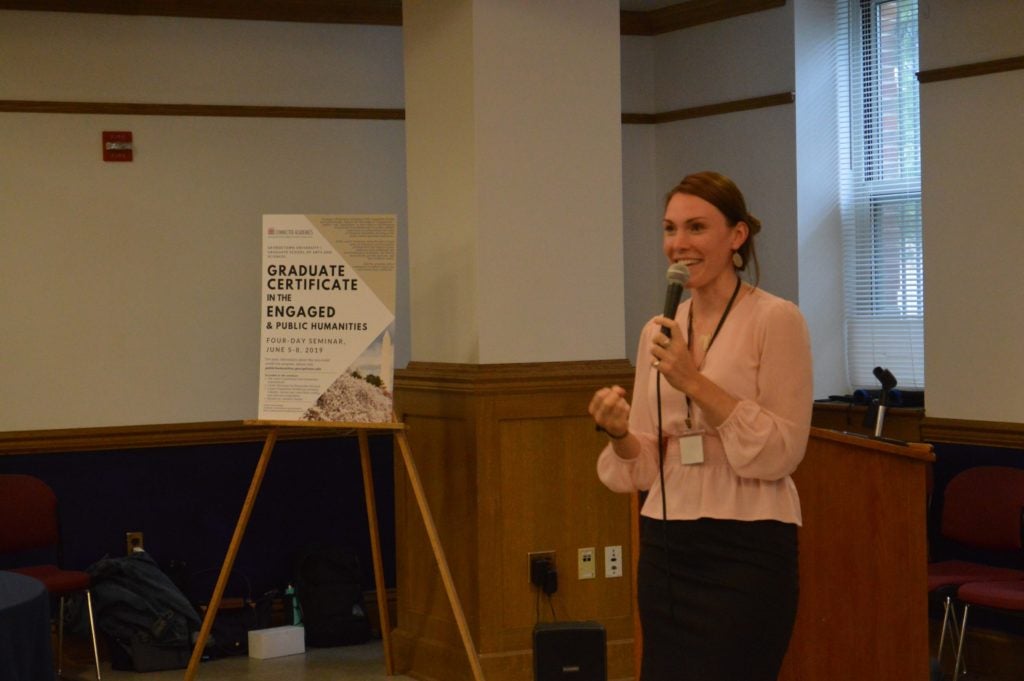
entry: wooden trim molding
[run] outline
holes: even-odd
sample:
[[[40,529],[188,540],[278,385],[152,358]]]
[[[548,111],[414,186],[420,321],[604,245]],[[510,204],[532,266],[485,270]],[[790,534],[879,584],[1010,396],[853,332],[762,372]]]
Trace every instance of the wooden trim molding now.
[[[792,104],[795,100],[795,92],[784,92],[775,94],[675,110],[652,114],[622,114],[622,124],[659,124],[683,120],[706,117],[770,107]]]
[[[267,118],[370,120],[405,120],[405,110],[400,108],[361,108],[188,104],[51,101],[39,100],[0,100],[0,113],[71,114],[93,114],[116,115]],[[793,91],[652,114],[622,113],[622,124],[657,124],[789,104],[796,100]]]
[[[177,104],[41,101],[19,100],[0,100],[0,112],[21,113],[101,114],[118,115],[171,116],[197,116],[263,118],[348,119],[365,120],[405,120],[405,109],[269,106]]]
[[[620,15],[620,34],[625,35],[652,36],[752,13],[784,6],[786,0],[689,0],[652,11],[623,11]]]
[[[411,362],[407,368],[396,371],[396,390],[429,390],[480,395],[540,394],[576,389],[590,389],[595,383],[631,385],[635,369],[626,359],[570,362],[476,365],[421,362]],[[211,422],[0,432],[0,456],[11,455],[140,449],[176,446],[195,446],[264,441],[271,425],[237,421]],[[301,427],[281,428],[278,440],[309,439],[339,437],[339,430]],[[392,429],[388,426],[381,429],[381,435],[392,436]]]
[[[425,362],[410,362],[407,368],[395,372],[396,393],[403,390],[423,390],[480,395],[498,394],[502,395],[543,393],[593,387],[595,380],[605,384],[631,385],[634,375],[634,368],[627,359],[613,360],[504,364],[468,364]]]
[[[265,441],[270,425],[255,425],[241,421],[224,421],[170,424],[0,432],[0,456],[13,455],[142,449],[177,446],[197,446]],[[311,428],[281,429],[277,440],[313,439],[338,437],[340,431]],[[391,436],[391,431],[381,431]]]
[[[609,384],[632,385],[633,369],[627,360],[538,364],[472,365],[412,362],[407,369],[395,371],[398,389],[422,390],[427,389],[470,394],[556,391],[568,387],[591,387],[596,377]],[[175,446],[195,446],[265,441],[268,427],[257,426],[241,421],[223,421],[174,424],[0,432],[0,456],[109,450],[140,449]],[[920,424],[920,440],[929,443],[948,443],[1024,449],[1024,424],[925,417]],[[279,440],[338,437],[338,431],[304,428],[282,430]],[[816,425],[827,428],[833,425],[819,420]]]
[[[1024,56],[1009,58],[922,71],[917,73],[918,83],[929,83],[977,76],[1024,69]]]
[[[989,446],[1024,449],[1024,424],[1018,423],[979,421],[955,419],[935,418],[926,417],[921,424],[921,434],[924,441],[932,443],[944,443]]]
[[[401,0],[147,0],[143,3],[138,0],[0,0],[0,9],[178,17],[353,24],[402,26]]]

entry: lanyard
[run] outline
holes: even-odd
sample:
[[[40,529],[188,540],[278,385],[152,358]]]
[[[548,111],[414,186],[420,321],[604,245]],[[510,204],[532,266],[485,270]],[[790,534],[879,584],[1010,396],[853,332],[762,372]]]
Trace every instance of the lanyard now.
[[[705,359],[731,310],[740,290],[742,282],[737,276],[737,282],[733,292],[711,337],[705,350]],[[693,334],[692,311],[692,299],[691,304],[688,310],[687,329],[687,350],[692,351]],[[686,425],[688,430],[692,430],[693,426],[692,421],[692,416],[693,410],[690,395],[686,394],[687,413],[686,420]]]

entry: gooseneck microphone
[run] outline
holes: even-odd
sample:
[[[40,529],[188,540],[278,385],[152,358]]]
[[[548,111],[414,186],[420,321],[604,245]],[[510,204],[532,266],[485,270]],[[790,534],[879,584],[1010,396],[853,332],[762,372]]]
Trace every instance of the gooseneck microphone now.
[[[674,318],[685,286],[688,282],[690,274],[688,267],[682,262],[676,262],[669,267],[666,274],[669,283],[667,288],[663,316],[669,318]],[[671,331],[667,326],[662,326],[662,332],[666,337],[671,337]]]
[[[881,437],[885,415],[888,404],[888,397],[890,392],[897,384],[897,380],[888,369],[879,366],[874,368],[873,373],[877,380],[878,379],[881,385],[877,418],[875,428],[875,437]]]

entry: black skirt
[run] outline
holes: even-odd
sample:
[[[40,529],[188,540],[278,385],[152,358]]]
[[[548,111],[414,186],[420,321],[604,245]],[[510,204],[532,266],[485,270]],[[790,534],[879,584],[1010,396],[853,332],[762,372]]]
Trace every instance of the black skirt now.
[[[664,521],[643,517],[638,575],[638,596],[643,635],[642,681],[776,681],[795,622],[799,587],[797,526],[776,521],[747,521],[704,519],[689,521]]]

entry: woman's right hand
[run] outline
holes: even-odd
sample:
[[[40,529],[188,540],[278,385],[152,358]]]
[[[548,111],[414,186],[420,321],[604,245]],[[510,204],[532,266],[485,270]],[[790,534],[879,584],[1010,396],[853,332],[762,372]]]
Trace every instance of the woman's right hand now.
[[[588,410],[598,427],[603,430],[613,439],[623,439],[629,432],[629,418],[630,406],[626,399],[626,390],[618,385],[610,387],[602,388],[595,393],[589,405]]]

